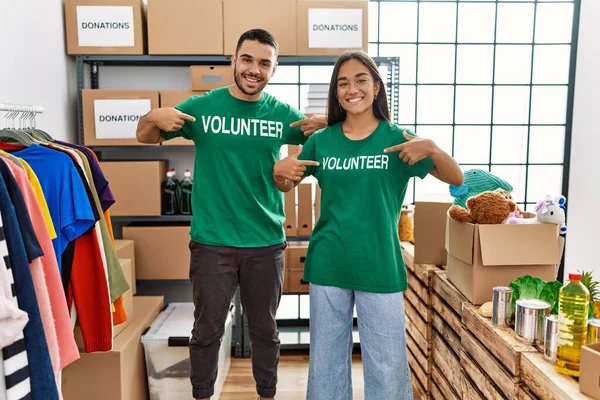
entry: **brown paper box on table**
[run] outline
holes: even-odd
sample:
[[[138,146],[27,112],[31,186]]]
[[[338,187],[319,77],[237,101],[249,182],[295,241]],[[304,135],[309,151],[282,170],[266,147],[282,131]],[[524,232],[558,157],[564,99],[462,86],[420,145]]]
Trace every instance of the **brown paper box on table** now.
[[[474,304],[478,305],[492,300],[493,286],[507,286],[515,279],[524,275],[530,275],[548,281],[556,280],[557,266],[560,261],[558,241],[558,227],[554,224],[521,224],[513,225],[505,224],[483,225],[457,222],[447,216],[446,248],[448,252],[448,280],[453,284]]]
[[[189,280],[190,255],[189,245],[190,239],[190,226],[125,226],[123,230],[123,239],[134,240],[136,257],[136,276],[138,280]]]
[[[600,400],[600,343],[590,344],[583,346],[581,352],[579,385],[580,392],[594,399]]]
[[[99,164],[109,184],[116,201],[110,210],[112,216],[161,216],[161,183],[165,178],[168,165],[167,161],[103,161]]]
[[[139,119],[153,109],[159,107],[159,91],[135,90],[87,89],[82,89],[83,110],[84,142],[85,146],[139,146],[143,145],[136,140],[136,132]]]
[[[296,206],[297,196],[297,190],[295,186],[293,189],[289,191],[284,193],[284,205],[285,217],[284,226],[286,237],[296,237],[298,233],[297,217]]]
[[[414,216],[414,262],[418,264],[446,265],[447,261],[447,254],[445,246],[446,228],[446,220],[447,212],[452,204],[451,202],[427,201],[415,201]]]
[[[232,85],[233,83],[233,72],[231,66],[213,66],[195,65],[190,67],[190,75],[191,89],[194,91],[208,91],[217,88]]]
[[[193,96],[199,96],[203,95],[206,91],[178,90],[165,90],[160,92],[160,107],[174,107],[179,105]],[[182,145],[193,146],[194,145],[193,141],[187,139],[182,137],[178,137],[173,139],[162,142],[163,147],[164,146]]]
[[[115,240],[115,250],[118,258],[123,259],[129,259],[131,262],[131,282],[130,286],[132,290],[133,295],[135,295],[137,291],[136,290],[135,262],[135,252],[134,241],[130,240]]]
[[[145,54],[145,23],[143,15],[143,4],[141,0],[66,0],[64,5],[65,15],[65,27],[67,39],[67,54],[71,55],[86,54],[104,54],[137,55]]]
[[[368,47],[368,16],[369,2],[365,0],[333,0],[327,1],[305,0],[297,0],[297,49],[298,55],[341,55],[344,51],[361,49],[367,51]]]
[[[155,55],[223,55],[223,7],[222,0],[147,0],[148,37],[148,54]]]
[[[134,297],[133,306],[135,310],[135,318],[127,327],[114,341],[112,350],[108,352],[82,353],[80,359],[69,365],[63,370],[62,379],[62,393],[65,400],[144,400],[148,399],[148,378],[146,370],[145,355],[141,340],[142,333],[148,328],[164,307],[164,299],[162,296]]]
[[[298,236],[310,236],[313,230],[314,223],[313,216],[313,187],[312,183],[302,183],[297,186],[298,196]]]
[[[224,0],[224,39],[225,55],[232,55],[235,53],[238,40],[241,34],[248,30],[259,27],[266,30],[272,34],[278,42],[279,48],[279,55],[288,55],[292,56],[297,54],[296,33],[296,0],[255,0],[250,4],[245,0]],[[260,12],[251,13],[253,17],[249,18],[250,6],[252,10],[260,10]]]

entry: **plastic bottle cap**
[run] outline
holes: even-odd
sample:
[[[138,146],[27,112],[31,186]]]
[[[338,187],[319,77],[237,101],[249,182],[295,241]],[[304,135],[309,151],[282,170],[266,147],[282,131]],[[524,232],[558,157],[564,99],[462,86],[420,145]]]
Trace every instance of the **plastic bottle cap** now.
[[[582,279],[582,275],[579,273],[569,273],[569,280],[580,280]]]

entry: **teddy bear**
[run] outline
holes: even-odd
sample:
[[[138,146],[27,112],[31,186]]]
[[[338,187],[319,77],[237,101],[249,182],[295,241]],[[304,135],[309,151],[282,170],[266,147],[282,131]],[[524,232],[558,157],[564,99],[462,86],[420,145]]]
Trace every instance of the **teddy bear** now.
[[[480,224],[502,224],[510,216],[515,212],[517,208],[516,203],[501,193],[496,191],[485,191],[475,196],[471,197],[467,200],[467,210],[461,206],[457,205],[450,206],[449,215],[452,219],[460,222],[464,222]]]

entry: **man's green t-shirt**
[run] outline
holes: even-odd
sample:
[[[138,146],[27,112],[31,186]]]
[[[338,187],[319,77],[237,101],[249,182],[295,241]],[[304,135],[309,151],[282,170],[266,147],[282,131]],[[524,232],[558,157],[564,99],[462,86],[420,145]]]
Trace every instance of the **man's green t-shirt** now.
[[[403,135],[404,129],[394,124],[381,120],[376,130],[363,140],[351,140],[344,135],[341,122],[311,136],[304,146],[299,159],[319,161],[319,167],[308,167],[305,176],[315,175],[321,188],[321,214],[312,234],[305,261],[304,280],[320,285],[337,287],[361,291],[385,293],[404,291],[407,287],[407,276],[398,234],[398,222],[408,183],[413,176],[424,178],[435,165],[429,157],[411,166],[401,160],[398,152],[384,154],[385,148],[406,142]]]
[[[246,248],[269,246],[285,241],[283,195],[276,187],[273,178],[273,166],[278,159],[282,144],[303,144],[307,140],[300,128],[289,128],[290,123],[306,118],[301,112],[278,100],[270,94],[263,93],[260,100],[251,102],[238,99],[232,96],[226,86],[208,92],[201,96],[193,96],[175,108],[196,118],[195,122],[186,121],[180,131],[161,134],[166,140],[181,136],[192,140],[195,145],[195,160],[193,173],[191,239],[196,242],[208,245],[242,247]]]

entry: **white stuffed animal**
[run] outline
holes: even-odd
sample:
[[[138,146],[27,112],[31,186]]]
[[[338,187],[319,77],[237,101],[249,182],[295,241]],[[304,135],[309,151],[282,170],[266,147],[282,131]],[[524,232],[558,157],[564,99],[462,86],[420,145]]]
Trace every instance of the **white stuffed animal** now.
[[[538,201],[535,208],[536,214],[536,218],[509,218],[505,223],[510,224],[545,223],[558,224],[561,234],[565,234],[567,231],[565,211],[566,211],[565,202],[566,204],[566,199],[563,195],[553,198],[548,194],[543,200]]]

